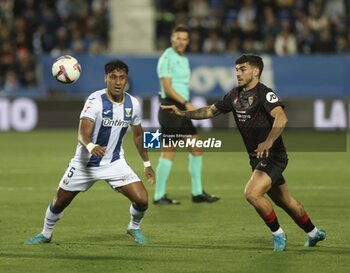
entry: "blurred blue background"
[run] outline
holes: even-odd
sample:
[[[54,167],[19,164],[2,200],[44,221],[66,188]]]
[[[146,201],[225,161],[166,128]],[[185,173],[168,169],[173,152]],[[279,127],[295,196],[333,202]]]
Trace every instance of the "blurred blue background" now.
[[[145,124],[157,124],[155,110],[158,106],[157,97],[159,86],[156,71],[157,59],[169,45],[169,33],[176,24],[184,24],[191,29],[191,42],[187,51],[192,71],[190,87],[193,99],[200,105],[211,103],[221,97],[235,85],[234,60],[243,53],[256,53],[263,57],[265,66],[261,81],[276,91],[280,98],[285,102],[291,124],[319,127],[331,127],[350,128],[349,98],[350,70],[350,0],[307,0],[303,1],[253,0],[139,0],[121,1],[99,0],[50,0],[46,1],[32,0],[0,0],[0,131],[14,130],[23,131],[53,126],[62,127],[73,127],[69,120],[77,115],[86,96],[96,90],[104,87],[103,65],[115,57],[123,60],[130,66],[130,93],[138,97],[144,108],[145,116],[152,121]],[[75,56],[82,66],[82,75],[76,83],[68,85],[57,83],[51,74],[51,66],[56,58],[67,54]]]

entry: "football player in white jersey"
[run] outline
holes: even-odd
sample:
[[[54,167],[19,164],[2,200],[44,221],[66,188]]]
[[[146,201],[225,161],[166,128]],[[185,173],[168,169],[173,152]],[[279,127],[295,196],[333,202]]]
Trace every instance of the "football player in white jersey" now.
[[[105,76],[106,88],[95,92],[89,96],[81,113],[78,136],[78,144],[76,152],[60,182],[54,199],[47,208],[42,232],[26,241],[25,244],[35,244],[50,243],[52,236],[53,230],[57,222],[62,216],[65,209],[79,192],[86,191],[98,180],[104,180],[115,190],[126,196],[131,202],[130,211],[131,219],[126,232],[135,239],[137,244],[145,245],[146,241],[139,227],[148,207],[148,194],[140,179],[129,166],[125,160],[122,145],[122,141],[128,127],[131,126],[134,142],[143,161],[145,175],[150,183],[155,183],[155,175],[150,163],[147,150],[143,148],[143,132],[140,115],[141,111],[138,101],[124,90],[128,82],[128,66],[120,60],[115,60],[105,64]]]

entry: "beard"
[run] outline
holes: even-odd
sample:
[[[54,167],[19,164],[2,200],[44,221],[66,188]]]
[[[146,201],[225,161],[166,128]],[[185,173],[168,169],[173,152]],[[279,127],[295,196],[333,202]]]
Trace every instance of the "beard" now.
[[[252,76],[251,78],[247,79],[243,82],[239,83],[238,86],[242,88],[245,88],[252,82],[253,78]]]

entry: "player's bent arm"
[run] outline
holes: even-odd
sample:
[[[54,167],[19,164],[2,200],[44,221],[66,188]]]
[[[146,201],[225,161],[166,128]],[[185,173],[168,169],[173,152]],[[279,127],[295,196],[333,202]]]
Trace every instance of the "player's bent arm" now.
[[[180,96],[172,86],[171,78],[162,78],[160,79],[165,92],[167,96],[176,101],[180,103],[185,105],[187,101]]]
[[[89,152],[90,153],[96,156],[103,156],[105,153],[105,148],[91,142],[91,137],[93,132],[94,126],[94,121],[88,118],[81,118],[80,120],[78,134],[78,140],[81,144],[85,146]]]
[[[285,112],[282,107],[278,106],[279,107],[275,107],[270,113],[271,116],[274,117],[274,121],[273,126],[267,138],[267,140],[269,140],[273,142],[281,135],[286,125],[288,120],[286,115]]]
[[[143,148],[143,130],[141,124],[137,125],[133,125],[131,126],[133,134],[133,140],[136,147],[140,155],[144,162],[148,162],[149,160],[147,149]]]
[[[80,119],[78,136],[78,140],[82,145],[86,146],[91,142],[91,138],[94,126],[94,122],[90,119],[86,118],[81,118],[83,119]]]
[[[272,146],[274,142],[282,133],[284,129],[287,122],[287,118],[285,113],[281,106],[276,106],[270,113],[273,118],[274,116],[274,122],[271,130],[265,141],[264,141],[258,145],[257,149],[255,150],[257,158],[260,158],[264,156],[264,153],[268,158],[269,154],[269,150]]]
[[[146,176],[148,181],[152,184],[156,183],[156,179],[154,171],[149,160],[147,149],[143,148],[143,130],[141,124],[137,125],[133,125],[131,126],[133,133],[133,138],[136,148],[137,148],[140,155],[143,160],[144,170],[144,172]]]

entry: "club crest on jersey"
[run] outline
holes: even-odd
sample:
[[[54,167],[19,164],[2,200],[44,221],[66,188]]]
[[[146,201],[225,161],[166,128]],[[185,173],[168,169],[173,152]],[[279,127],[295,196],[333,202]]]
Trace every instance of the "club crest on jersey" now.
[[[248,98],[248,102],[250,106],[253,104],[254,98],[253,96],[249,96]]]
[[[278,101],[278,98],[274,92],[268,92],[266,95],[266,100],[271,103],[274,103]]]
[[[132,108],[125,108],[125,116],[127,117],[131,117],[132,112]]]

